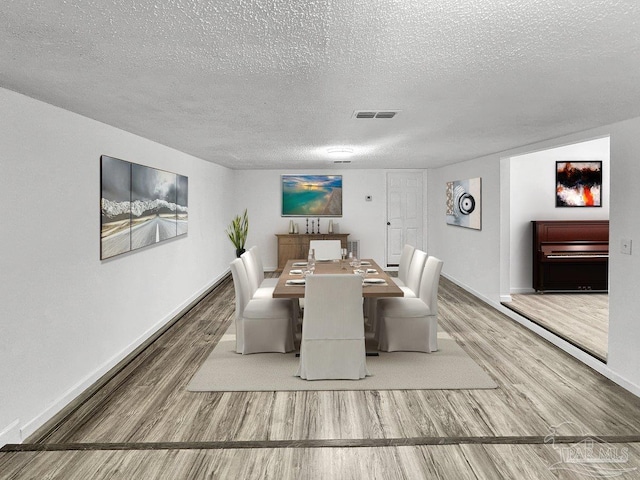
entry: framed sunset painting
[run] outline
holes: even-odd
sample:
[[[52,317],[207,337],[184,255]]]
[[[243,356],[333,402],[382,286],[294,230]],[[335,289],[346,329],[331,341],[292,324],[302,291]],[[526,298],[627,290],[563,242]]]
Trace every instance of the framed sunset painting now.
[[[281,181],[282,187],[282,216],[323,217],[342,217],[342,175],[282,175]]]

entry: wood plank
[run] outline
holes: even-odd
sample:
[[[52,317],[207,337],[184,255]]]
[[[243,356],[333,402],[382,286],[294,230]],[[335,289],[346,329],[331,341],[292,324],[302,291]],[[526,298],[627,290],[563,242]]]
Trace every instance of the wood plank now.
[[[545,293],[544,295],[538,294],[512,294],[512,302],[504,302],[503,305],[513,310],[565,339],[599,359],[606,361],[608,350],[608,331],[609,317],[608,294],[586,293]]]
[[[546,479],[585,479],[585,475],[570,468],[560,471],[552,469],[561,458],[552,445],[435,445],[415,447],[295,448],[279,449],[136,451],[43,452],[18,454],[2,464],[2,478],[85,480],[148,478],[231,478],[254,479],[275,478],[285,480],[293,479],[360,478],[391,479],[440,478],[506,480],[525,478]],[[637,443],[626,444],[608,444],[619,452],[627,448],[628,461],[618,466],[628,470],[615,478],[636,480],[640,466],[640,447]]]

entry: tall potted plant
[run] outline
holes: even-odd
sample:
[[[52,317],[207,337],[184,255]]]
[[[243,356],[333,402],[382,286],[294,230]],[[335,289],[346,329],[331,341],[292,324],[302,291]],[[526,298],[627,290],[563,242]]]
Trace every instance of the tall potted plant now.
[[[228,237],[236,248],[236,256],[239,257],[245,252],[245,244],[247,237],[249,224],[247,210],[246,208],[242,215],[236,215],[226,230]]]

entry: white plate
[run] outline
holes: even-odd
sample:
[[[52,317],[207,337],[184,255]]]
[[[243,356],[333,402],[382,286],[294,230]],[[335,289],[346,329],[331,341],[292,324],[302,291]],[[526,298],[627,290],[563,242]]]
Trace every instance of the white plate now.
[[[298,269],[293,269],[289,271],[289,274],[294,275],[300,275],[304,272],[302,270]]]
[[[294,266],[307,266],[307,262],[295,262],[291,265]]]
[[[384,279],[378,278],[366,278],[362,281],[365,283],[372,284],[382,284],[386,283]]]
[[[371,274],[376,274],[378,273],[377,270],[370,268],[369,267],[366,271],[366,273]]]
[[[291,279],[286,281],[286,285],[304,285],[305,283],[305,279]]]

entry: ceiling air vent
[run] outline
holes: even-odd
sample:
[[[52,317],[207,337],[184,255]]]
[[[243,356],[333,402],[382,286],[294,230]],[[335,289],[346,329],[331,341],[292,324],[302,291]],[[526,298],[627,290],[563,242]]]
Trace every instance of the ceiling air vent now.
[[[360,111],[356,110],[354,113],[354,117],[360,119],[365,119],[380,118],[389,119],[394,117],[399,111],[383,110],[385,111],[361,110]]]

